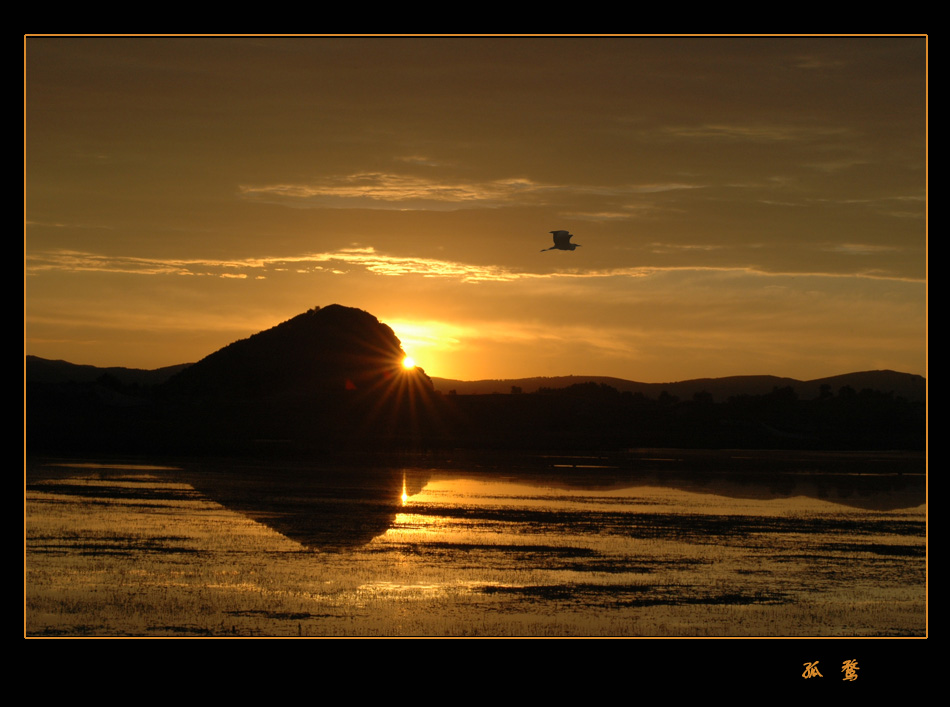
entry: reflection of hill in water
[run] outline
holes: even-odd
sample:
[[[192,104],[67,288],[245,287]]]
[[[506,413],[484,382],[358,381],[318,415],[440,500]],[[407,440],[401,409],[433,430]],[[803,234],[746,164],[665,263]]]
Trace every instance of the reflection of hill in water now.
[[[642,486],[652,486],[736,498],[767,500],[804,496],[861,509],[882,511],[918,507],[926,502],[926,456],[921,453],[881,453],[776,451],[768,450],[638,450],[624,454],[574,457],[540,457],[532,467],[524,457],[516,470],[498,468],[505,479],[527,484],[572,490],[606,491]],[[487,478],[483,472],[466,478]]]
[[[188,474],[186,480],[202,494],[312,549],[333,550],[363,545],[390,528],[401,509],[403,493],[413,496],[424,488],[432,474],[483,481],[513,482],[539,487],[600,491],[650,486],[735,498],[767,500],[805,496],[860,509],[884,511],[916,507],[926,502],[923,454],[840,454],[830,453],[664,450],[640,450],[618,457],[494,457],[491,464],[472,464],[470,459],[441,464],[440,471],[348,465],[332,468],[225,463]]]
[[[706,474],[674,473],[669,474],[647,473],[621,473],[611,480],[601,475],[594,483],[580,475],[553,476],[545,480],[535,475],[514,478],[507,474],[505,478],[527,484],[572,490],[600,491],[645,486],[668,488],[694,493],[718,495],[731,498],[765,500],[789,498],[802,496],[867,510],[887,511],[920,506],[926,502],[925,479],[921,476],[819,474],[811,475],[806,474],[784,473],[764,477],[760,474],[714,472]]]
[[[802,496],[867,510],[886,511],[918,507],[926,502],[925,455],[917,454],[785,452],[756,451],[638,450],[619,455],[577,456],[456,455],[454,460],[426,458],[427,469],[348,463],[321,466],[223,461],[190,468],[111,464],[27,464],[27,488],[99,499],[187,500],[194,497],[195,491],[272,529],[310,549],[329,551],[361,546],[390,529],[401,509],[403,493],[410,497],[422,491],[432,476],[527,485],[539,488],[599,492],[649,486],[742,499],[770,500]],[[139,488],[127,485],[69,485],[69,477],[86,474],[92,469],[100,479],[127,480],[128,473],[156,475],[188,483],[195,490]]]
[[[402,495],[418,493],[428,480],[426,472],[391,468],[329,469],[299,468],[277,465],[252,466],[222,465],[216,467],[204,466],[200,471],[189,474],[186,480],[198,491],[231,510],[237,511],[310,549],[333,550],[365,544],[386,531],[392,524],[401,506]]]

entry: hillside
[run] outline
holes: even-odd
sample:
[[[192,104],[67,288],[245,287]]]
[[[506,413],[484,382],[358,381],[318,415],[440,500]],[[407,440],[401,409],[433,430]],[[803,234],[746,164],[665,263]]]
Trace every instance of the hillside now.
[[[423,369],[404,370],[401,344],[390,328],[362,310],[332,305],[310,310],[276,326],[233,343],[149,386],[140,386],[128,369],[96,369],[29,357],[26,362],[26,432],[28,449],[89,450],[114,453],[147,452],[241,453],[265,448],[323,450],[409,444],[425,431],[430,419],[425,401],[436,395]]]
[[[364,311],[339,305],[330,305],[322,308],[316,307],[274,327],[228,345],[172,376],[165,387],[169,394],[234,398],[300,396],[370,389],[398,375],[407,375],[401,368],[405,354],[392,329]],[[420,368],[412,373],[431,389],[431,382]]]

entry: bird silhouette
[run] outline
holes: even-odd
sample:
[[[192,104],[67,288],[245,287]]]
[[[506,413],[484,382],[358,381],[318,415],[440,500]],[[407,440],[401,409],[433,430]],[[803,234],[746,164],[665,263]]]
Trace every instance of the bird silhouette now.
[[[558,250],[568,250],[572,251],[581,245],[579,244],[571,243],[572,234],[566,230],[557,230],[549,232],[553,235],[554,244],[551,248],[543,249],[540,252],[557,249]]]

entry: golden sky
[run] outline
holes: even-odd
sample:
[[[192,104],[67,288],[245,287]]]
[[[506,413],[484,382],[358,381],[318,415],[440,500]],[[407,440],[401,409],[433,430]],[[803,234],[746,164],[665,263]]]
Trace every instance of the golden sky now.
[[[765,38],[517,38],[116,38],[26,37],[25,42],[24,179],[24,353],[85,364],[152,368],[191,361],[314,307],[336,303],[365,309],[394,328],[405,348],[430,375],[466,379],[554,375],[608,375],[648,382],[747,374],[771,374],[805,379],[882,368],[927,374],[927,42],[925,37]],[[569,229],[580,249],[546,252],[554,229]]]

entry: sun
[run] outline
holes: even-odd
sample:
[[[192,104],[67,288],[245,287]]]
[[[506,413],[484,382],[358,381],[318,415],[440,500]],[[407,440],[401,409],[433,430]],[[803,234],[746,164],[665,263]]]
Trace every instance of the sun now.
[[[406,370],[410,370],[414,369],[416,365],[414,360],[411,356],[406,356],[402,362],[402,367]]]

